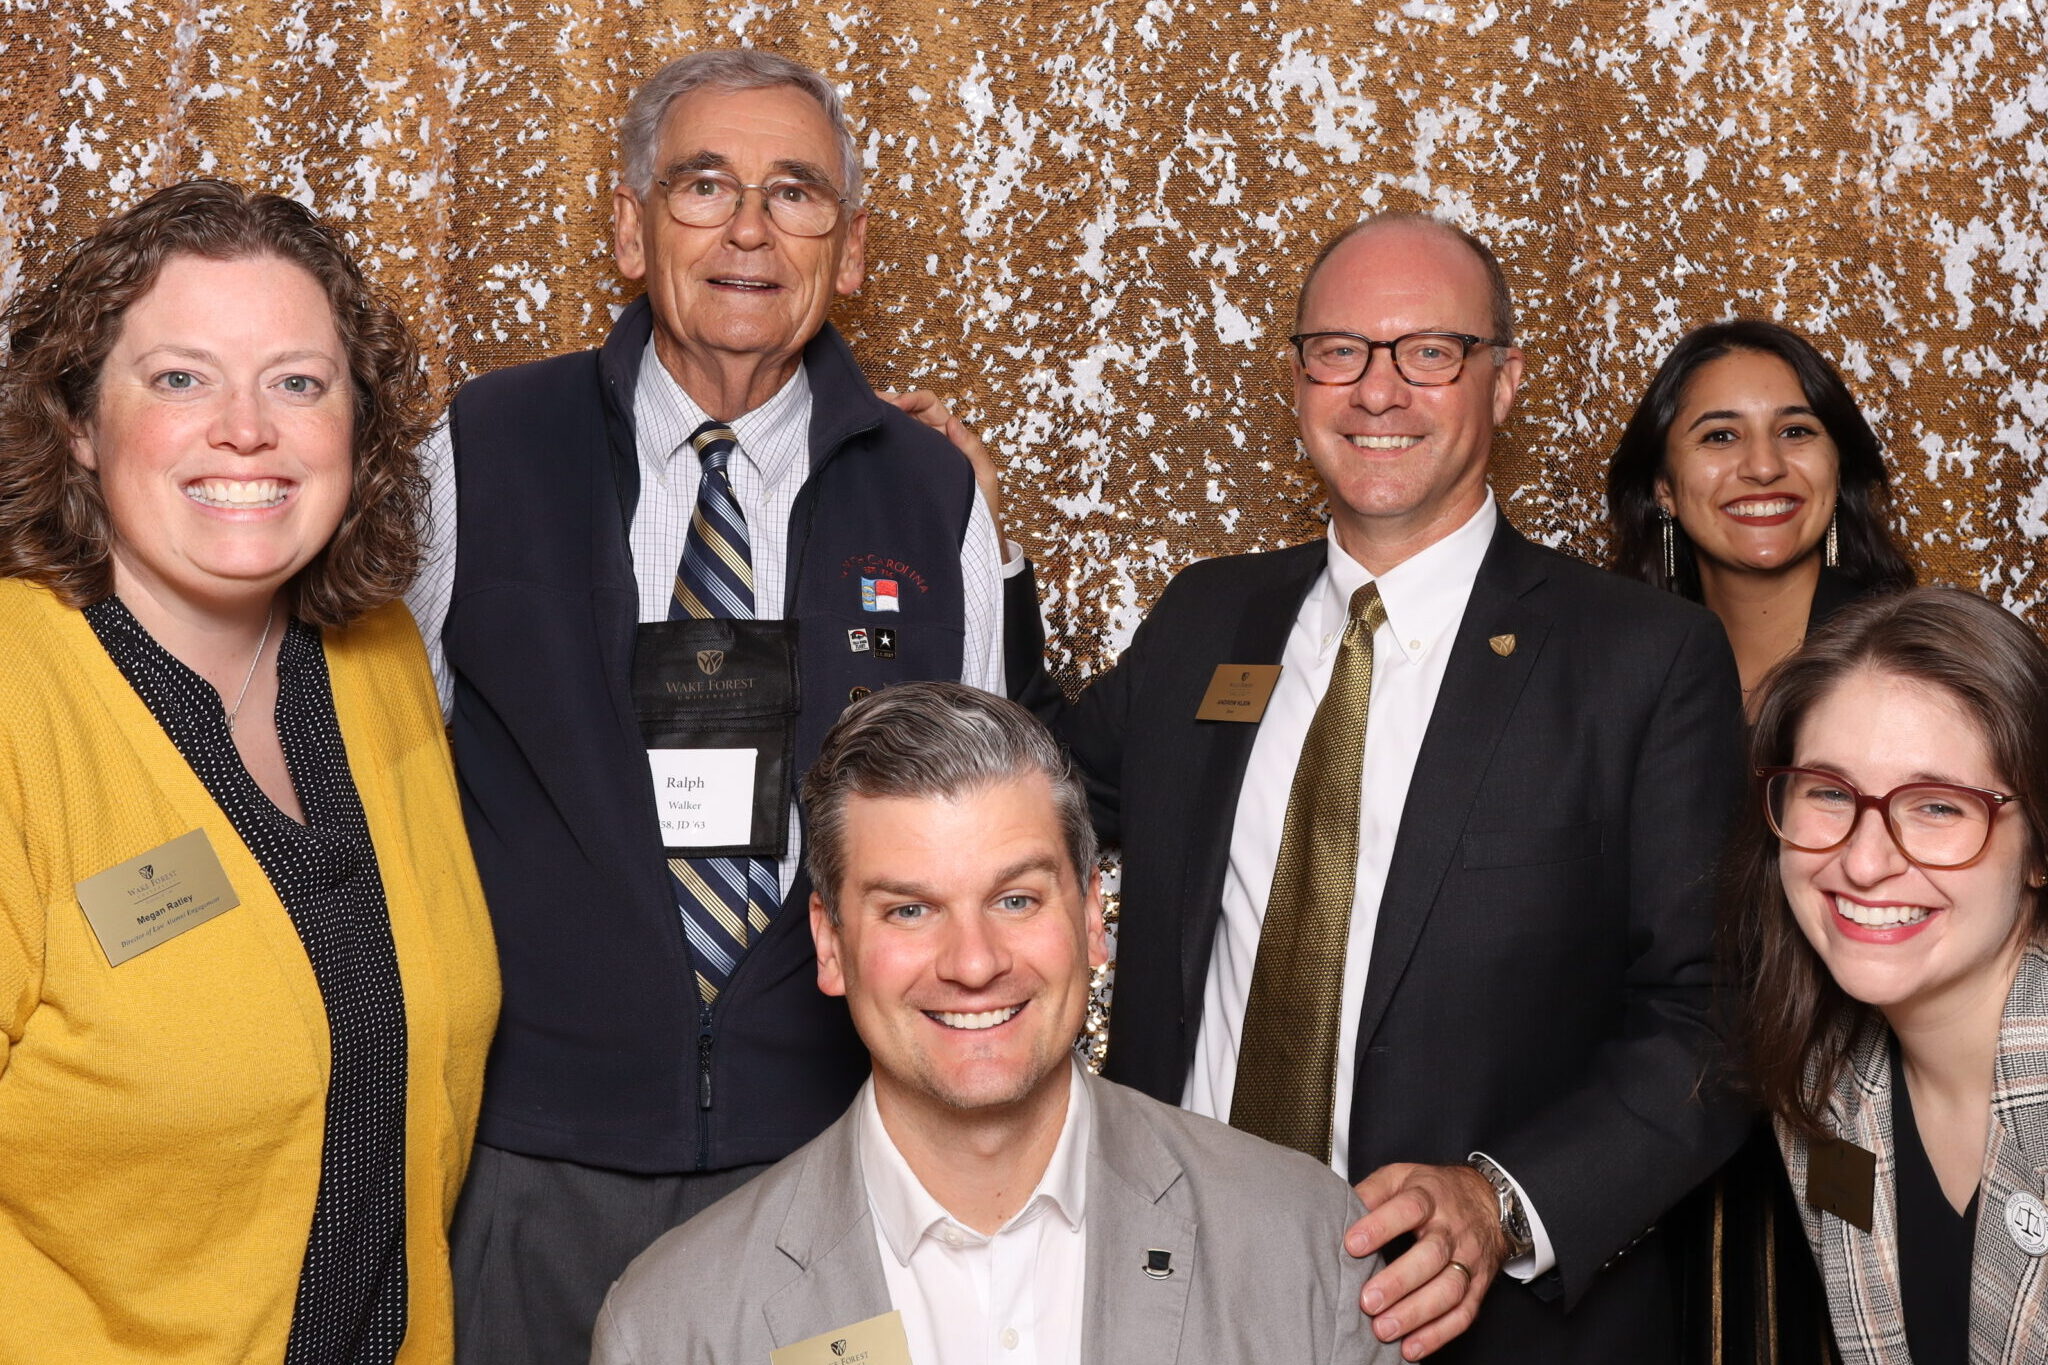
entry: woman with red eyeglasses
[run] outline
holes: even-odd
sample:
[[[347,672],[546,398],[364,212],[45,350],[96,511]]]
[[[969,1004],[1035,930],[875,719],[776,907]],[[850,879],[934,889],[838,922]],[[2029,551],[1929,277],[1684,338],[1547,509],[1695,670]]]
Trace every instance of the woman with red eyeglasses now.
[[[2048,899],[2048,651],[2025,625],[1975,594],[1931,587],[1849,606],[1765,679],[1752,739],[1757,798],[1739,826],[1731,865],[1732,944],[1741,960],[1750,1065],[1775,1126],[1846,1365],[2048,1360]]]

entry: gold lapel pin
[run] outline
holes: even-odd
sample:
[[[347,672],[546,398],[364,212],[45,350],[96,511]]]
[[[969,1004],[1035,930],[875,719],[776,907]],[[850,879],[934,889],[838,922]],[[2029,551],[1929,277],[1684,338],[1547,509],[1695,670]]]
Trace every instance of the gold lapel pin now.
[[[1507,657],[1513,653],[1516,647],[1516,636],[1512,633],[1493,635],[1489,639],[1489,645],[1498,656]]]

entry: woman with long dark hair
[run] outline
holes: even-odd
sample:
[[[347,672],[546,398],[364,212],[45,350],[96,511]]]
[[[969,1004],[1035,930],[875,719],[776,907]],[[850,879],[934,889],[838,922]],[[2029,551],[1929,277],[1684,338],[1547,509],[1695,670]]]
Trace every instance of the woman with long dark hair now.
[[[1609,466],[1608,495],[1616,571],[1704,603],[1720,617],[1734,650],[1746,705],[1761,677],[1832,613],[1865,594],[1910,587],[1914,574],[1885,527],[1888,479],[1878,439],[1836,369],[1800,334],[1770,322],[1732,319],[1686,333],[1664,359],[1628,421]],[[1794,1204],[1768,1133],[1762,1126],[1716,1179],[1671,1215],[1687,1264],[1680,1294],[1689,1359],[1701,1365],[1748,1365],[1825,1359],[1829,1350],[1820,1287],[1802,1260]]]
[[[1683,337],[1662,363],[1627,424],[1609,467],[1608,496],[1617,571],[1703,602],[1721,618],[1733,645],[1746,696],[1768,668],[1796,648],[1810,626],[1859,595],[1911,586],[1915,575],[1885,526],[1889,484],[1879,442],[1838,372],[1804,337],[1773,323],[1737,319],[1701,327]]]

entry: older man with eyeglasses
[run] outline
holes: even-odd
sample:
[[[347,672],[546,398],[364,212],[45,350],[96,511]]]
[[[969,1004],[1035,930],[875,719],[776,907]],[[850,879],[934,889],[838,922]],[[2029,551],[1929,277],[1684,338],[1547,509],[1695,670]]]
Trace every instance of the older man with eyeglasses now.
[[[462,389],[430,451],[439,552],[411,598],[448,705],[465,808],[501,951],[506,1001],[487,1076],[479,1150],[454,1226],[459,1360],[494,1364],[582,1360],[604,1290],[643,1246],[822,1131],[849,1103],[867,1068],[842,1004],[815,991],[793,787],[846,702],[898,681],[944,678],[1002,691],[1001,549],[989,508],[957,450],[877,397],[826,313],[863,280],[865,227],[858,160],[835,90],[818,74],[769,53],[703,52],[669,64],[635,94],[622,126],[623,181],[614,192],[615,256],[623,276],[646,284],[600,348],[484,376]]]

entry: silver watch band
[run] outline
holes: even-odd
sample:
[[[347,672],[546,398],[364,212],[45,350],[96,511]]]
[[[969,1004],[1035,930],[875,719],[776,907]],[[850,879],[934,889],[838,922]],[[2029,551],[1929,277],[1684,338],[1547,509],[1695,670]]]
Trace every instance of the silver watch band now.
[[[1482,1175],[1493,1188],[1496,1196],[1499,1227],[1509,1245],[1509,1260],[1532,1253],[1534,1248],[1532,1235],[1526,1212],[1513,1183],[1499,1165],[1480,1153],[1473,1153],[1466,1162]]]

